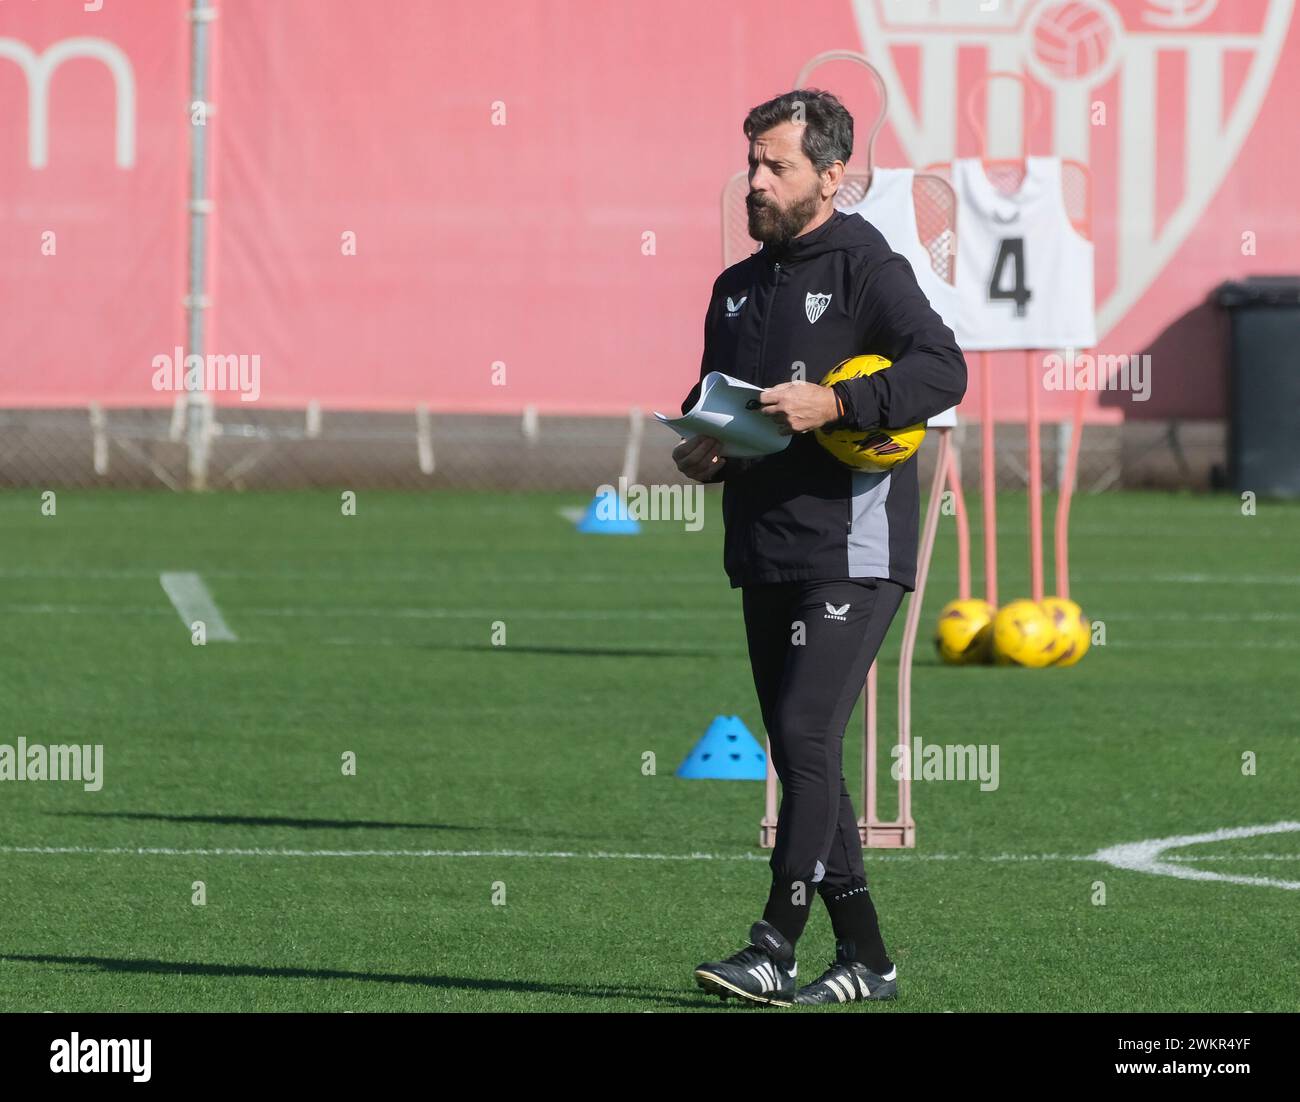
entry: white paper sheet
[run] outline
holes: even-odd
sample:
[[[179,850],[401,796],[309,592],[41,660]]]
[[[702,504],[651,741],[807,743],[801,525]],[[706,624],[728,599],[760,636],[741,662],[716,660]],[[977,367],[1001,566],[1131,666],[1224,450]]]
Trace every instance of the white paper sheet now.
[[[695,405],[684,415],[674,418],[656,412],[655,417],[684,438],[694,435],[707,435],[720,441],[720,455],[730,458],[750,458],[777,453],[787,448],[793,437],[781,434],[775,420],[759,411],[758,394],[764,389],[718,372],[710,372],[702,382],[700,395]]]

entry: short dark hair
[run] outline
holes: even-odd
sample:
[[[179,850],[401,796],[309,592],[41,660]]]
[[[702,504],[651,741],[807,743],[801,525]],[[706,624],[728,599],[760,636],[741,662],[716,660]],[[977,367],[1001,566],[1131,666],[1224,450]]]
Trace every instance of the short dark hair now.
[[[853,117],[833,93],[816,89],[801,89],[791,91],[752,108],[746,116],[743,126],[745,137],[750,140],[781,123],[792,120],[801,106],[804,125],[801,142],[802,151],[809,159],[818,173],[822,172],[837,160],[847,164],[853,150]]]

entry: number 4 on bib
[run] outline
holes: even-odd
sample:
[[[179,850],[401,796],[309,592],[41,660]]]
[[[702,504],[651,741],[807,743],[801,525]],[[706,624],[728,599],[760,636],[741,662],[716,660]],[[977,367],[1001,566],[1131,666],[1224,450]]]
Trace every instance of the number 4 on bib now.
[[[992,274],[988,284],[988,297],[990,302],[1014,301],[1016,316],[1023,318],[1026,314],[1026,307],[1032,295],[1026,284],[1024,238],[1004,238],[1000,242]]]

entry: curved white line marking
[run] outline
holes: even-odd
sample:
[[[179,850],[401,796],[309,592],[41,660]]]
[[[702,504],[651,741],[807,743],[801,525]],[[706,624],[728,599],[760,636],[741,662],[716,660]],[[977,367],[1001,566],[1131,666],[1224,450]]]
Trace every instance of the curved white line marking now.
[[[1161,860],[1165,850],[1186,846],[1279,833],[1300,832],[1300,822],[1285,821],[1272,824],[1251,827],[1227,828],[1202,834],[1174,836],[1112,846],[1093,853],[1092,859],[1121,869],[1192,880],[1214,881],[1275,887],[1287,890],[1300,890],[1300,881],[1220,873],[1172,863],[1176,858]],[[1249,856],[1243,855],[1241,860],[1250,861]]]

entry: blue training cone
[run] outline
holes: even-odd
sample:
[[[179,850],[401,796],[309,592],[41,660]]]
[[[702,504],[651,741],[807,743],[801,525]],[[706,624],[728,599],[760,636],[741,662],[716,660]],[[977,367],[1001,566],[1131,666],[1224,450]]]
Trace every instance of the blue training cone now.
[[[576,526],[579,532],[597,534],[638,534],[640,530],[640,522],[632,517],[620,515],[620,504],[617,492],[611,488],[595,497]]]
[[[674,774],[678,777],[692,779],[765,780],[767,765],[765,751],[740,719],[735,716],[717,716]]]

